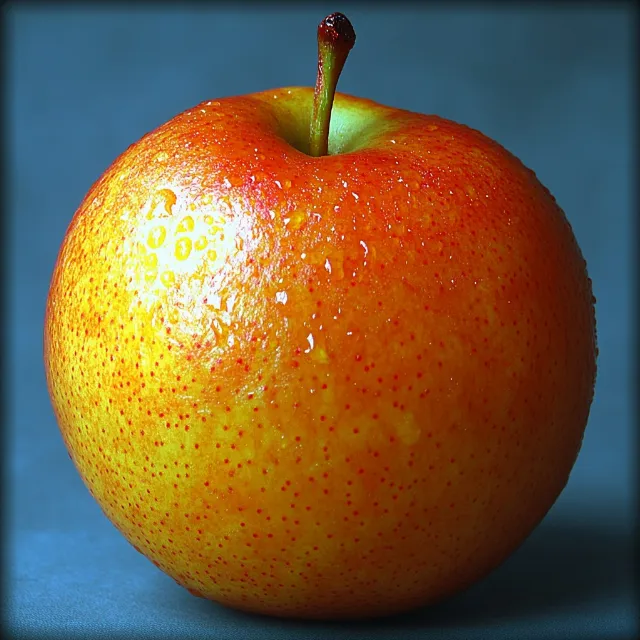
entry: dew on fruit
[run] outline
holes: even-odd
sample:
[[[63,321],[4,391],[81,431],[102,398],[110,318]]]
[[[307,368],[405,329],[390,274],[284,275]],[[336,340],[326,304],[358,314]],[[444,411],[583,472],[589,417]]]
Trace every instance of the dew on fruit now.
[[[175,256],[177,260],[182,261],[187,259],[191,253],[192,247],[192,241],[190,237],[182,237],[177,240],[175,248]]]
[[[287,300],[288,297],[286,292],[284,291],[278,291],[280,292],[276,292],[276,303],[286,304]]]
[[[166,236],[166,228],[163,226],[157,226],[149,231],[147,243],[150,248],[155,249],[160,248],[163,244],[165,240]]]
[[[144,260],[144,265],[147,269],[151,270],[156,268],[158,263],[158,258],[156,252],[145,255]]]
[[[312,334],[310,332],[307,337],[307,340],[309,344],[309,348],[307,349],[305,349],[305,353],[309,353],[314,347],[314,339]]]
[[[183,217],[179,224],[177,228],[177,233],[189,232],[193,231],[195,225],[193,217],[189,215]]]
[[[172,286],[175,282],[175,275],[173,271],[167,270],[162,273],[160,277],[161,283],[167,287]]]

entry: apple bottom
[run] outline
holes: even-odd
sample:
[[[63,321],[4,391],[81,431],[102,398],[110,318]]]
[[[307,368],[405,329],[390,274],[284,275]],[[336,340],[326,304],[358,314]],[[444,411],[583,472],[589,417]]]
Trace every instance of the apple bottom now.
[[[360,604],[353,604],[354,599],[358,594],[346,592],[340,597],[336,597],[330,604],[326,604],[326,592],[311,592],[307,594],[306,599],[292,606],[279,602],[279,589],[274,589],[273,600],[260,606],[247,603],[248,597],[230,598],[222,598],[217,594],[208,594],[184,582],[174,578],[175,582],[195,597],[216,602],[230,609],[277,618],[283,617],[295,619],[314,620],[341,620],[379,618],[402,614],[427,606],[434,606],[467,589],[485,577],[500,565],[521,544],[518,544],[507,554],[493,561],[490,565],[477,570],[474,575],[466,578],[464,582],[456,580],[448,586],[416,592],[414,584],[406,595],[395,592],[393,600],[389,598],[391,590],[373,592],[366,590],[362,592],[367,602]],[[372,596],[376,604],[370,603]]]
[[[184,576],[176,577],[176,565],[152,559],[153,564],[169,575],[192,595],[236,610],[273,617],[325,620],[338,620],[376,618],[405,613],[418,608],[435,605],[468,588],[488,575],[518,548],[527,537],[527,533],[521,533],[518,542],[506,546],[497,531],[492,550],[477,545],[475,557],[461,564],[459,557],[451,558],[450,563],[435,565],[432,571],[427,568],[411,572],[405,557],[399,559],[404,568],[403,572],[393,573],[377,570],[374,563],[360,571],[360,580],[355,583],[344,579],[344,567],[336,562],[325,562],[326,571],[324,579],[318,580],[318,572],[313,577],[313,582],[299,579],[276,584],[278,578],[265,578],[268,562],[256,561],[250,568],[239,561],[249,560],[246,556],[238,558],[238,563],[247,567],[240,578],[228,578],[208,589],[202,588],[202,583]],[[291,576],[299,573],[293,563],[280,561],[289,566],[287,573]],[[535,523],[526,525],[527,532],[535,527]],[[504,531],[509,537],[513,541],[513,533]],[[150,555],[134,544],[139,552]],[[252,579],[252,574],[258,576],[259,580]],[[424,549],[430,547],[426,539]]]

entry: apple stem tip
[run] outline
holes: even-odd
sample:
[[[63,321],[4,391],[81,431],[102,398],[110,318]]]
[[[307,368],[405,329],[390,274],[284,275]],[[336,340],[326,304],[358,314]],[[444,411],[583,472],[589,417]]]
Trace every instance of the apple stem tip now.
[[[353,26],[349,20],[343,13],[335,12],[324,18],[318,27],[317,33],[318,51],[318,67],[310,129],[310,156],[317,157],[327,154],[331,112],[338,80],[350,51],[355,44],[356,36]]]
[[[348,53],[353,47],[356,40],[356,35],[352,24],[348,18],[343,14],[339,12],[335,12],[326,17],[318,26],[318,41],[331,42],[334,46],[344,48]]]

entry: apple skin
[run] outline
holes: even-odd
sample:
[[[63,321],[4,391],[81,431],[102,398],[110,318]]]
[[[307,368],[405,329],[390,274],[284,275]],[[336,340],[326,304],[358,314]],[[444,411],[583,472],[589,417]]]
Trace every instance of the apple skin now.
[[[46,309],[44,351],[48,387],[61,433],[80,475],[108,518],[137,549],[192,593],[241,609],[273,615],[310,618],[341,618],[386,615],[433,602],[472,584],[502,562],[541,521],[564,487],[579,451],[593,395],[596,367],[594,300],[583,257],[564,213],[530,170],[498,144],[474,130],[440,118],[390,108],[337,93],[328,156],[314,158],[304,154],[313,94],[310,88],[292,88],[206,102],[178,116],[127,149],[92,187],[69,226],[54,271]]]

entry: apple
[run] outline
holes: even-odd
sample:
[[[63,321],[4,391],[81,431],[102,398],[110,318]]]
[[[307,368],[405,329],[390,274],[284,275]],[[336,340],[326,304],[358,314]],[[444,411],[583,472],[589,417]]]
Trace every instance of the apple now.
[[[334,92],[355,35],[346,17],[333,13],[318,27],[319,70],[316,88],[291,88],[207,101],[179,115],[127,149],[91,188],[68,227],[54,271],[46,308],[44,352],[48,388],[64,442],[84,482],[109,519],[135,548],[192,593],[242,610],[313,619],[386,615],[435,602],[481,579],[516,549],[546,514],[566,484],[579,451],[593,395],[596,366],[594,301],[584,259],[565,215],[533,173],[503,147],[473,129],[433,115],[417,114]]]

